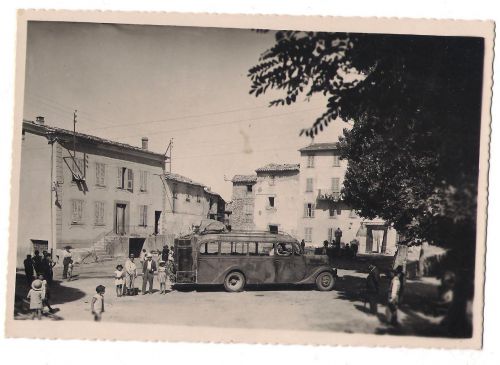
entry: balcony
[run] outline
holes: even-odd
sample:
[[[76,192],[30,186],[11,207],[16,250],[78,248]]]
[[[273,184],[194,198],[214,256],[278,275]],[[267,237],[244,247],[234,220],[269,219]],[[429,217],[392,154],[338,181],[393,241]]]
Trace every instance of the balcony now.
[[[339,191],[338,190],[328,189],[318,189],[318,193],[317,198],[319,200],[330,201],[337,202],[341,200],[341,195]]]

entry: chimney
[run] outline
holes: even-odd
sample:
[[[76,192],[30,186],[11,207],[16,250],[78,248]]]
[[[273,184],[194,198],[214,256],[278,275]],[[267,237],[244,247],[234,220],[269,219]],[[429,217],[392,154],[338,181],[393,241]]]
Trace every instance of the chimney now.
[[[148,150],[148,137],[142,137],[142,149],[147,150]]]
[[[44,117],[42,116],[37,116],[36,119],[36,124],[43,125],[44,125]]]

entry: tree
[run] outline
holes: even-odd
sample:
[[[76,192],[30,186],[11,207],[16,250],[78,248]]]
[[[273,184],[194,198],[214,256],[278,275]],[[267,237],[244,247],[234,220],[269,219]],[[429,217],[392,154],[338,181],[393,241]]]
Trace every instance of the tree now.
[[[333,121],[355,122],[353,128],[345,131],[340,141],[341,157],[349,161],[343,188],[343,199],[365,218],[381,217],[413,243],[423,240],[449,248],[450,263],[457,274],[458,284],[455,290],[455,299],[449,315],[454,315],[450,328],[450,335],[471,336],[471,329],[466,314],[466,302],[472,298],[474,273],[477,184],[478,180],[481,98],[484,45],[483,39],[470,37],[448,37],[278,31],[274,45],[262,54],[257,65],[249,70],[251,85],[250,93],[258,96],[270,89],[284,90],[285,97],[271,101],[270,106],[289,105],[302,96],[309,98],[317,93],[327,96],[326,111],[300,133],[313,138]]]

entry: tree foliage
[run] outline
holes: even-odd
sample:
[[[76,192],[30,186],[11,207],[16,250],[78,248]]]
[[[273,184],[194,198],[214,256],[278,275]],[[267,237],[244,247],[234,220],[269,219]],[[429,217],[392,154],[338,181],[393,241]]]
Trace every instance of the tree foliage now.
[[[352,121],[355,125],[340,138],[341,157],[349,161],[342,192],[344,201],[353,207],[364,218],[380,217],[404,235],[411,244],[422,240],[449,247],[449,267],[457,273],[454,302],[449,312],[449,333],[458,336],[471,336],[471,326],[466,313],[466,304],[473,296],[476,220],[476,202],[479,167],[479,146],[483,56],[485,42],[480,38],[280,31],[275,34],[275,44],[262,54],[257,65],[249,70],[251,85],[250,93],[258,96],[270,89],[283,90],[284,96],[271,102],[271,106],[290,105],[300,97],[309,98],[315,94],[321,94],[327,97],[325,112],[300,132],[312,138],[335,120]]]

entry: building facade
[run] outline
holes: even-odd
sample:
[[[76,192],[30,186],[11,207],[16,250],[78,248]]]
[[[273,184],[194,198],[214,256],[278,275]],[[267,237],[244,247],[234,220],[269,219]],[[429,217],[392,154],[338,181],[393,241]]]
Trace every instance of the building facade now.
[[[397,233],[388,227],[383,220],[365,220],[361,218],[348,206],[341,200],[341,190],[347,167],[347,161],[340,159],[337,143],[316,143],[300,149],[300,178],[298,195],[300,196],[298,208],[301,213],[298,219],[297,228],[300,239],[304,239],[307,245],[319,247],[325,240],[331,242],[335,240],[335,232],[338,228],[342,233],[341,243],[349,243],[354,240],[359,241],[359,253],[393,253],[396,248]]]
[[[256,230],[263,230],[273,232],[283,231],[297,237],[297,207],[299,200],[297,193],[299,188],[299,164],[269,164],[256,170],[257,176],[256,184],[254,186],[254,221]]]
[[[213,219],[224,222],[225,203],[220,195],[212,191],[203,184],[194,181],[181,175],[173,173],[165,173],[165,213],[164,217],[163,234],[169,236],[177,237],[191,233],[205,219]]]
[[[231,181],[233,185],[232,196],[231,213],[229,217],[229,222],[232,230],[250,230],[255,229],[254,217],[255,195],[255,191],[254,187],[257,182],[257,175],[235,175]]]
[[[57,255],[63,247],[68,245],[83,255],[97,252],[101,255],[124,255],[139,250],[146,242],[158,241],[162,229],[163,199],[163,186],[162,179],[165,163],[164,155],[148,151],[148,138],[143,138],[141,148],[45,125],[43,118],[39,117],[36,122],[24,121],[21,154],[20,189],[18,233],[18,265],[27,254],[37,249],[53,250]]]

